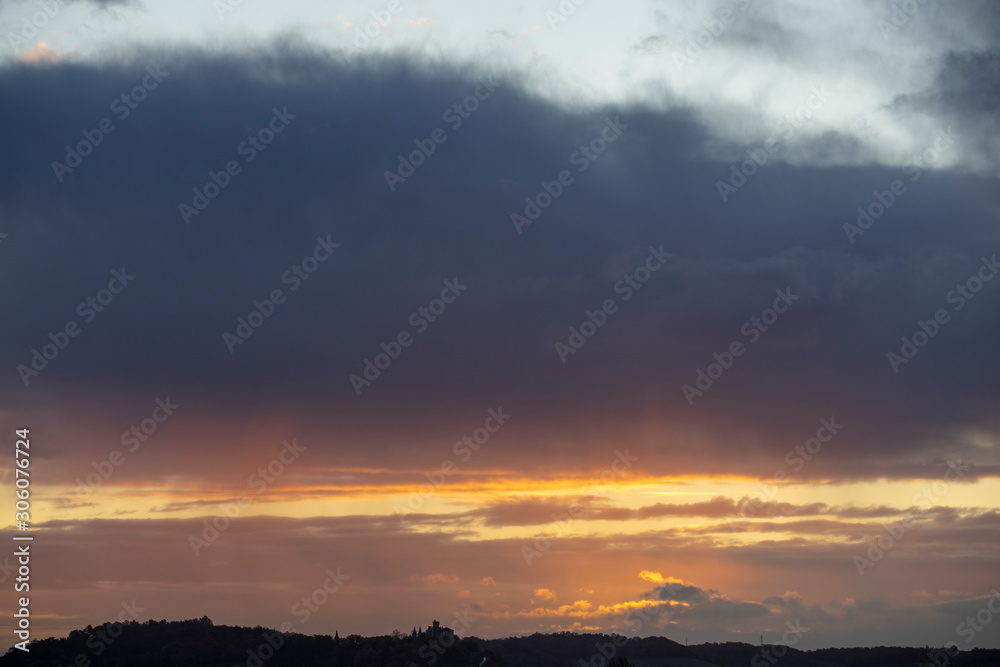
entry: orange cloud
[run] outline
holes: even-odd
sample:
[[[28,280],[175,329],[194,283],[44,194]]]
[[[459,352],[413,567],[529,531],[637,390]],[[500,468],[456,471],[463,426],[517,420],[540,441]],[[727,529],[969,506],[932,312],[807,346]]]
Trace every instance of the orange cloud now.
[[[640,578],[648,582],[659,584],[677,584],[685,586],[693,586],[695,585],[682,579],[669,576],[665,577],[658,571],[641,570],[638,575]]]
[[[487,576],[480,581],[481,585],[487,586],[496,587],[496,582],[492,576]]]
[[[544,588],[535,589],[533,595],[538,598],[542,600],[556,600],[556,594],[552,590]]]
[[[40,41],[31,49],[15,57],[20,61],[34,64],[53,63],[59,60],[58,54],[48,47],[45,41]]]
[[[554,608],[537,607],[526,611],[513,612],[507,611],[493,612],[492,617],[499,618],[526,617],[530,618],[551,617],[591,618],[624,613],[637,609],[670,606],[667,602],[647,600],[629,601],[607,605],[602,604],[596,605],[587,600],[579,600],[569,605],[564,605]]]

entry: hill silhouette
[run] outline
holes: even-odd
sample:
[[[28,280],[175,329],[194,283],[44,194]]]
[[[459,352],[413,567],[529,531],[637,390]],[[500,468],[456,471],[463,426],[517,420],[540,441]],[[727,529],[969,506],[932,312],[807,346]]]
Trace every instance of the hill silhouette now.
[[[487,657],[485,666],[509,667],[503,661],[487,652],[480,651],[475,640],[455,638],[454,642],[444,642],[403,634],[369,637],[355,635],[334,638],[327,635],[308,636],[296,633],[281,633],[268,628],[215,625],[206,617],[197,620],[108,623],[71,632],[68,637],[31,642],[28,653],[13,649],[0,658],[1,667],[42,666],[53,667],[230,667],[237,665],[252,667],[329,667],[333,666],[382,667],[408,667],[412,664],[427,665],[433,658],[433,664],[444,667],[478,665]]]
[[[977,649],[946,657],[944,653],[930,654],[927,648],[885,647],[830,649],[802,651],[782,646],[759,646],[743,643],[708,643],[688,647],[663,637],[627,638],[620,635],[559,633],[484,640],[473,637],[431,637],[429,633],[399,633],[374,637],[283,634],[268,628],[215,625],[206,617],[191,620],[112,623],[72,631],[68,637],[32,641],[29,652],[12,649],[0,658],[0,667],[231,667],[240,665],[254,667],[578,667],[589,664],[594,667],[808,667],[896,667],[935,664],[939,667],[983,667],[1000,665],[1000,649]]]

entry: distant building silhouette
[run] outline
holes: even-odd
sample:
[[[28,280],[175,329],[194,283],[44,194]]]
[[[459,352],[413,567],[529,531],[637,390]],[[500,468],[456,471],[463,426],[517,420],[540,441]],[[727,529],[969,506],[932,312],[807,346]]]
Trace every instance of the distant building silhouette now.
[[[454,638],[454,631],[450,628],[441,626],[437,620],[433,620],[432,625],[427,628],[426,632],[420,634],[421,637],[432,640],[439,640],[447,637]]]

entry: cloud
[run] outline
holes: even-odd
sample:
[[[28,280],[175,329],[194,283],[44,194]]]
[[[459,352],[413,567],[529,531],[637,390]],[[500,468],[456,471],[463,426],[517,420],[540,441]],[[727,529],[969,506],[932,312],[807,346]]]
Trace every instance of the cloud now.
[[[924,91],[897,97],[892,106],[894,111],[912,111],[933,114],[949,124],[957,135],[964,161],[963,168],[988,171],[995,176],[1000,174],[1000,121],[993,112],[1000,103],[1000,85],[998,77],[1000,70],[1000,50],[984,51],[954,51],[947,54],[935,79]],[[997,23],[994,16],[987,20]]]
[[[655,34],[631,48],[636,55],[634,81],[646,83],[647,96],[667,107],[684,104],[710,128],[713,140],[704,145],[705,152],[715,158],[741,161],[745,150],[762,144],[784,118],[802,108],[810,91],[826,89],[834,92],[828,101],[815,107],[808,122],[784,139],[769,160],[804,165],[861,165],[873,162],[901,167],[912,154],[923,149],[931,128],[946,122],[948,115],[941,107],[923,106],[904,109],[895,103],[898,98],[920,93],[932,80],[950,78],[956,53],[974,54],[977,59],[996,47],[998,32],[996,14],[985,1],[961,5],[939,2],[923,3],[913,17],[887,35],[882,25],[889,25],[890,13],[887,6],[854,1],[842,3],[841,13],[818,20],[814,7],[805,3],[731,3],[725,9],[732,17],[723,24],[720,5],[702,5],[685,10],[655,13]],[[992,141],[988,151],[965,145],[942,160],[950,167],[993,174],[997,164]],[[843,30],[851,29],[859,46],[877,57],[844,64]],[[648,56],[660,36],[670,35],[670,44],[655,59]],[[979,109],[969,111],[976,124],[992,123],[991,114]],[[873,121],[880,131],[872,133],[853,122],[860,117]],[[988,72],[978,71],[970,79],[992,88]],[[796,62],[792,71],[779,63]],[[904,53],[915,57],[912,68]]]
[[[118,6],[144,7],[144,3],[140,0],[60,0],[62,1],[72,3],[90,3],[101,7]]]
[[[455,584],[459,582],[459,577],[442,573],[435,573],[437,574],[421,575],[413,575],[408,579],[412,582],[418,582],[427,585]]]
[[[531,568],[553,591],[578,589],[578,568],[603,572],[602,585],[566,605],[534,605],[524,598],[521,538],[470,540],[456,534],[401,532],[380,517],[324,517],[301,519],[276,516],[239,516],[198,558],[191,551],[187,536],[203,529],[202,519],[58,521],[39,525],[39,534],[51,548],[46,571],[63,573],[45,582],[53,607],[79,619],[64,627],[107,620],[124,596],[150,600],[149,617],[191,617],[196,610],[226,624],[240,622],[246,612],[240,596],[252,594],[263,614],[260,622],[273,625],[287,617],[290,605],[321,583],[326,569],[336,565],[352,577],[338,594],[336,610],[350,609],[349,622],[335,613],[306,628],[312,632],[329,632],[348,623],[351,630],[372,635],[389,627],[408,627],[431,607],[454,608],[459,581],[479,581],[488,576],[500,582],[487,599],[477,599],[477,635],[498,636],[531,629],[524,619],[546,619],[568,625],[577,620],[625,631],[627,614],[642,611],[658,623],[677,622],[681,626],[649,625],[647,631],[657,634],[670,627],[700,627],[737,640],[729,631],[780,629],[791,614],[820,618],[822,611],[837,619],[814,628],[815,641],[827,646],[842,639],[852,646],[868,627],[892,643],[915,644],[921,637],[943,644],[949,625],[931,600],[895,595],[882,577],[874,590],[863,589],[849,562],[865,540],[847,544],[835,537],[827,541],[776,541],[742,546],[682,537],[669,531],[595,537],[561,536]],[[978,584],[995,571],[995,561],[983,558],[995,541],[995,528],[980,535],[965,557],[952,545],[949,558],[939,559],[939,549],[959,533],[938,536],[932,551],[919,531],[909,532],[886,557],[894,568],[924,582],[924,588],[968,591],[947,597],[951,601],[974,600],[990,594]],[[665,583],[643,594],[635,591],[636,572],[661,573]],[[728,586],[702,586],[700,580],[719,577],[718,572],[732,573]],[[395,591],[393,609],[386,609],[378,597],[387,585]],[[784,593],[791,578],[809,585],[800,594]],[[84,538],[106,546],[101,550],[79,550]],[[41,619],[40,632],[54,631],[59,622]],[[737,594],[749,577],[754,579],[752,591]],[[833,602],[856,590],[854,603]],[[280,557],[287,566],[279,572],[269,565]],[[282,547],[290,542],[300,547],[291,555]],[[670,570],[659,567],[669,552]]]
[[[991,510],[969,508],[963,511],[948,507],[833,506],[818,502],[799,505],[793,503],[762,500],[758,497],[743,496],[738,498],[717,496],[708,501],[692,503],[660,503],[632,508],[609,506],[608,501],[598,496],[563,497],[559,496],[524,498],[509,496],[485,503],[479,508],[433,517],[418,516],[418,520],[443,521],[474,519],[489,527],[556,524],[567,521],[606,521],[649,520],[666,517],[720,519],[728,522],[724,524],[707,524],[692,529],[702,531],[720,530],[722,526],[732,529],[736,522],[753,522],[754,530],[763,525],[782,526],[806,526],[806,522],[766,524],[760,520],[806,517],[824,517],[811,523],[817,526],[840,525],[846,528],[859,525],[842,520],[851,519],[874,519],[899,520],[905,517],[916,517],[934,521],[951,522],[961,517],[992,516]],[[660,573],[645,571],[639,575],[650,582]]]
[[[670,602],[674,601],[687,604],[697,604],[709,601],[713,595],[718,595],[718,591],[710,590],[704,590],[697,586],[679,579],[668,577],[665,584],[643,594],[643,598]]]
[[[734,601],[720,597],[712,597],[707,600],[686,607],[670,608],[668,612],[671,619],[687,621],[710,621],[724,625],[731,621],[738,621],[766,617],[771,614],[767,607],[759,603]]]
[[[671,42],[669,35],[650,35],[631,47],[634,52],[649,55],[655,55],[661,53]]]
[[[49,64],[54,63],[60,60],[60,56],[54,51],[43,41],[39,41],[36,45],[29,50],[17,55],[17,59],[23,62],[31,64]]]
[[[423,16],[415,19],[407,20],[408,24],[417,27],[429,27],[435,25],[440,22],[440,19],[431,17],[423,17]]]
[[[550,601],[555,600],[557,596],[552,590],[544,588],[534,589],[533,597],[537,598],[543,601]]]
[[[764,604],[750,601],[733,601],[715,590],[705,589],[679,579],[667,578],[665,584],[643,594],[641,598],[661,601],[671,603],[659,608],[659,613],[672,621],[697,622],[711,621],[725,625],[731,621],[735,621],[766,617],[772,613]]]
[[[197,415],[223,420],[227,405],[273,404],[273,414],[297,414],[295,429],[315,442],[329,442],[331,432],[366,444],[336,454],[346,465],[371,466],[382,446],[405,431],[414,443],[399,463],[417,468],[447,456],[447,447],[487,404],[535,405],[499,436],[526,472],[602,470],[611,438],[637,453],[654,433],[672,457],[642,456],[648,473],[772,475],[790,449],[811,437],[819,416],[850,415],[850,432],[799,473],[800,478],[865,479],[935,475],[930,459],[963,456],[991,476],[998,468],[961,435],[968,427],[991,433],[997,422],[987,412],[964,409],[996,391],[984,369],[995,355],[990,309],[977,300],[905,370],[909,381],[900,385],[884,358],[920,315],[943,305],[946,291],[976,268],[995,224],[987,184],[928,175],[890,213],[906,222],[906,234],[896,240],[873,227],[858,253],[845,242],[841,225],[872,188],[899,175],[872,166],[837,172],[773,168],[754,177],[738,207],[711,201],[714,184],[727,165],[689,160],[706,131],[686,112],[651,113],[640,108],[613,109],[630,127],[591,170],[576,176],[588,186],[568,191],[522,238],[508,219],[541,180],[553,178],[580,144],[599,133],[609,113],[569,112],[521,92],[514,81],[501,88],[395,193],[386,188],[384,174],[408,146],[437,127],[447,106],[480,85],[464,72],[385,60],[360,60],[349,66],[321,56],[285,51],[266,61],[204,54],[148,54],[141,62],[162,62],[171,75],[60,185],[50,164],[65,160],[66,146],[109,113],[109,103],[142,80],[131,67],[78,65],[71,80],[59,62],[42,70],[7,68],[0,75],[0,88],[26,102],[4,110],[4,125],[33,147],[13,174],[2,210],[22,248],[43,248],[59,269],[46,280],[25,253],[11,256],[8,273],[28,272],[35,287],[30,297],[7,297],[3,304],[24,323],[0,347],[10,369],[27,362],[49,332],[75,318],[76,304],[101,288],[111,267],[144,267],[139,279],[36,382],[79,396],[81,382],[113,409],[66,400],[56,427],[63,433],[76,409],[103,412],[108,423],[94,438],[114,442],[143,402],[167,385],[181,391]],[[470,290],[369,389],[400,420],[386,424],[372,403],[355,396],[349,378],[434,295],[445,276],[466,280]],[[586,312],[616,293],[610,267],[662,244],[675,256],[565,368],[552,348]],[[301,116],[188,226],[176,211],[218,166],[233,158],[250,129],[265,123],[276,103]],[[787,286],[802,298],[693,408],[679,390],[741,333],[741,326]],[[230,356],[221,338],[309,252],[320,234],[343,244],[338,254]],[[119,188],[128,194],[106,200],[109,209],[83,226],[66,212],[78,197]],[[614,384],[661,398],[655,415],[600,389]],[[79,102],[79,117],[34,115],[57,84],[59,103]],[[923,383],[957,388],[935,396],[939,410],[911,412]],[[0,391],[30,417],[34,410],[16,373]],[[178,422],[175,448],[200,450],[198,429]],[[150,174],[133,148],[138,137],[159,157]],[[818,372],[835,378],[807,394],[794,389]],[[814,210],[819,196],[845,202],[838,209]],[[497,463],[487,444],[471,467]],[[322,80],[357,90],[354,96],[336,96]],[[542,443],[573,441],[574,457]],[[320,141],[305,132],[322,122],[331,123]],[[206,87],[220,91],[208,106],[197,106]],[[451,202],[447,217],[420,202]],[[937,222],[948,210],[957,222],[946,231]],[[449,353],[460,341],[468,352],[461,362]],[[399,115],[397,100],[415,103],[412,113]],[[336,404],[340,413],[299,408]],[[770,192],[784,191],[780,216]],[[191,267],[182,277],[170,268],[182,261]],[[705,419],[706,411],[726,413],[727,420]],[[402,224],[404,210],[424,227]],[[772,378],[765,393],[757,385],[764,374]],[[312,450],[325,460],[333,444]],[[669,195],[655,184],[673,182]],[[691,212],[662,217],[659,210]],[[147,222],[133,227],[138,210]]]
[[[12,430],[30,422],[45,446],[48,484],[70,486],[94,471],[167,393],[184,407],[63,520],[42,524],[53,607],[86,622],[114,609],[123,593],[153,599],[151,618],[210,615],[222,622],[275,623],[297,599],[315,589],[333,553],[354,577],[338,599],[360,633],[407,626],[428,608],[454,607],[460,581],[493,589],[476,605],[486,637],[533,628],[538,621],[609,627],[637,608],[726,637],[782,624],[786,612],[832,617],[822,641],[939,642],[950,640],[944,609],[910,597],[904,579],[975,602],[994,571],[998,512],[971,501],[927,509],[889,491],[840,506],[838,482],[943,480],[950,460],[970,464],[954,490],[967,499],[997,478],[996,282],[985,286],[898,375],[885,358],[995,251],[998,216],[994,183],[955,164],[928,171],[853,245],[842,227],[902,172],[893,155],[863,161],[848,132],[803,133],[789,159],[771,162],[725,203],[714,187],[788,99],[799,92],[776,89],[763,117],[742,114],[740,99],[700,99],[710,87],[741,95],[709,65],[701,91],[673,91],[672,104],[567,105],[531,91],[531,76],[511,76],[455,130],[442,115],[481,86],[479,68],[407,58],[358,58],[351,64],[306,49],[280,46],[235,56],[197,50],[137,48],[115,61],[17,63],[0,70],[0,95],[20,102],[0,108],[0,143],[21,148],[0,153],[3,278],[27,288],[0,294],[0,308],[18,325],[0,340],[2,425]],[[990,130],[992,59],[978,51],[946,58],[931,54],[923,78],[889,89],[909,124],[959,120],[968,128]],[[791,490],[811,483],[809,501],[793,494],[754,505],[742,493],[686,503],[618,502],[597,488],[619,451],[638,457],[620,483],[684,484],[686,476],[769,483],[782,471]],[[307,455],[198,558],[188,542],[292,436],[309,446]],[[712,54],[799,57],[812,34],[767,5]],[[650,246],[675,254],[565,365],[554,352],[643,260]],[[123,265],[138,276],[25,388],[15,369],[51,340]],[[509,220],[616,117],[629,126],[521,235]],[[772,303],[779,288],[801,297],[693,405],[680,393]],[[286,108],[296,118],[188,224],[178,214],[275,111]],[[440,292],[444,279],[467,283],[469,292],[436,317],[359,398],[350,383]],[[889,523],[908,513],[916,520],[886,558],[897,575],[861,582],[849,563]],[[447,128],[448,139],[392,192],[384,178],[437,127]],[[337,253],[293,293],[282,276],[311,253],[319,237],[342,243]],[[231,355],[222,339],[279,287],[288,296]],[[550,534],[574,504],[581,513],[533,565],[528,587],[520,549],[538,533]],[[125,118],[110,105],[140,84],[151,62],[171,74]],[[53,171],[107,116],[116,126],[60,183]],[[526,603],[525,590],[580,591],[582,572],[603,573],[582,599],[559,605]],[[459,448],[500,405],[515,416],[476,450]],[[796,460],[824,418],[848,425],[809,459]],[[312,503],[356,513],[359,499],[372,515],[287,517]],[[862,76],[837,94],[860,99],[877,89]],[[729,68],[756,87],[778,72]],[[421,506],[400,522],[391,506],[416,498]],[[155,518],[131,519],[121,513],[150,505]],[[269,618],[247,616],[248,593]],[[982,141],[981,166],[995,158],[989,139]],[[394,590],[394,608],[375,603],[383,590]],[[981,148],[963,144],[960,163]],[[636,572],[653,590],[637,593]]]

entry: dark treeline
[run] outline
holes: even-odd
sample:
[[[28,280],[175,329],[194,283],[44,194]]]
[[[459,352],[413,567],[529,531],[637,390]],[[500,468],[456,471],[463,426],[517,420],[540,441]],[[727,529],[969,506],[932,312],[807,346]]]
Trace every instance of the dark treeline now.
[[[437,665],[443,667],[478,666],[485,656],[487,665],[509,667],[495,656],[480,651],[475,640],[456,638],[445,646],[440,642],[406,634],[370,637],[352,635],[336,639],[326,635],[307,636],[295,633],[283,634],[269,628],[257,627],[252,628],[214,625],[207,617],[199,620],[110,623],[71,632],[68,637],[31,642],[28,653],[14,649],[0,658],[0,666],[93,667],[260,667],[401,667]]]

